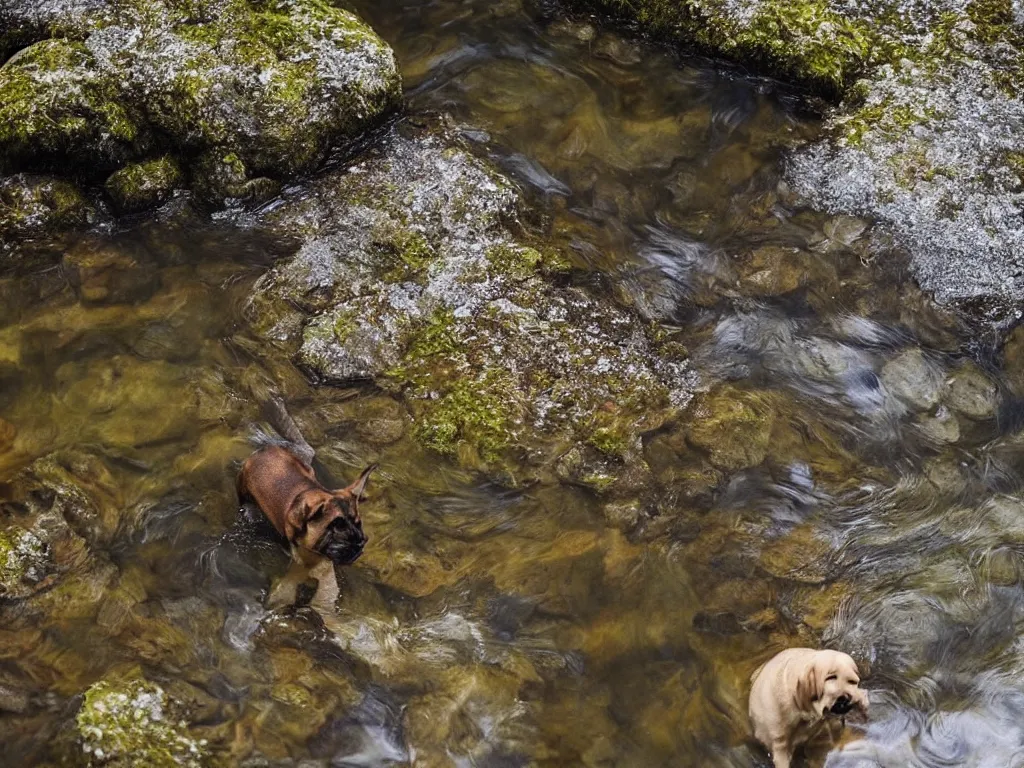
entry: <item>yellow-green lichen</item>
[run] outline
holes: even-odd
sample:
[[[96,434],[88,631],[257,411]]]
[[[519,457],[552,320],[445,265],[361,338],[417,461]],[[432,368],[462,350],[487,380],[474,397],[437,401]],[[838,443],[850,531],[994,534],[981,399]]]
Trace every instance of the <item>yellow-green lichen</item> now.
[[[167,199],[175,188],[183,182],[183,176],[177,162],[168,155],[153,160],[127,166],[112,174],[105,183],[105,188],[118,210],[125,212],[140,210],[157,204]]]
[[[17,591],[26,576],[33,576],[32,569],[36,567],[45,556],[45,546],[41,540],[31,532],[16,528],[0,530],[0,597],[8,596]]]
[[[871,24],[850,20],[832,10],[826,1],[800,1],[768,0],[761,3],[758,11],[748,24],[741,26],[722,40],[727,50],[733,49],[744,58],[763,61],[768,68],[838,95],[864,70],[869,61],[877,42]]]
[[[501,243],[493,246],[487,250],[486,254],[492,273],[518,280],[526,279],[534,275],[542,261],[542,254],[532,247],[508,243]]]
[[[1006,39],[1019,37],[1020,33],[1014,26],[1015,17],[1011,0],[975,0],[967,5],[967,15],[974,26],[973,35],[978,41],[990,45]]]
[[[485,370],[474,375],[466,355],[467,346],[455,330],[455,318],[451,310],[438,310],[426,324],[413,334],[401,364],[390,371],[387,377],[406,388],[408,395],[418,403],[419,417],[413,434],[426,446],[445,454],[455,454],[462,445],[468,447],[486,462],[495,462],[513,441],[518,415],[517,403],[522,396],[509,373],[494,369]]]
[[[918,111],[906,104],[893,103],[890,99],[859,108],[841,121],[844,131],[844,141],[850,146],[860,146],[867,132],[880,132],[885,135],[897,137],[915,125],[924,125],[940,116],[928,107]]]
[[[115,768],[135,768],[140,765],[149,768],[199,768],[210,763],[205,741],[190,737],[179,708],[159,686],[139,678],[119,681],[99,681],[86,691],[81,708],[75,717],[82,750],[88,765]]]
[[[613,458],[623,458],[631,448],[633,436],[629,430],[620,429],[613,426],[603,426],[595,429],[588,438],[587,442],[607,456]]]
[[[334,318],[333,324],[330,327],[333,337],[338,343],[343,344],[358,326],[355,312],[351,312],[339,311]]]
[[[375,233],[376,244],[383,257],[393,265],[385,273],[384,278],[390,281],[399,281],[420,275],[435,258],[436,253],[423,234],[414,230],[396,226]]]
[[[413,434],[425,445],[444,454],[456,454],[462,444],[471,448],[486,462],[495,462],[512,443],[516,421],[514,407],[516,396],[512,379],[496,371],[488,371],[479,379],[454,379],[442,392],[439,398],[422,400],[422,414],[418,421]]]

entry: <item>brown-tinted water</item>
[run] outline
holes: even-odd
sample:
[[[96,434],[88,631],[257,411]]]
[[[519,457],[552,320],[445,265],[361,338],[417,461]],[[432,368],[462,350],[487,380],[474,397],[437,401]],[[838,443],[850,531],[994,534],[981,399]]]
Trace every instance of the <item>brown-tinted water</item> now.
[[[580,24],[542,20],[511,2],[356,3],[397,52],[405,79],[409,122],[434,113],[521,184],[532,200],[537,235],[566,246],[593,285],[683,338],[709,389],[677,423],[644,438],[644,453],[659,499],[651,509],[610,504],[587,488],[551,482],[511,491],[417,446],[399,402],[369,387],[316,387],[290,359],[249,332],[246,304],[256,278],[295,246],[173,206],[160,218],[63,244],[0,277],[0,488],[5,530],[42,525],[52,538],[45,564],[0,606],[0,737],[5,765],[36,765],[76,749],[69,731],[83,691],[98,680],[142,673],[187,707],[193,735],[227,765],[766,765],[747,737],[745,686],[752,669],[783,646],[827,643],[857,656],[875,705],[865,739],[827,757],[830,765],[1019,765],[1024,745],[1019,634],[1024,518],[1019,400],[1024,380],[1018,346],[1000,356],[956,317],[935,309],[905,277],[900,260],[864,222],[803,210],[781,181],[785,151],[816,132],[785,90]],[[259,417],[259,399],[273,388],[283,393],[328,475],[341,482],[375,459],[383,465],[363,514],[371,544],[356,566],[345,569],[337,606],[270,610],[265,603],[288,555],[237,509],[233,479]]]

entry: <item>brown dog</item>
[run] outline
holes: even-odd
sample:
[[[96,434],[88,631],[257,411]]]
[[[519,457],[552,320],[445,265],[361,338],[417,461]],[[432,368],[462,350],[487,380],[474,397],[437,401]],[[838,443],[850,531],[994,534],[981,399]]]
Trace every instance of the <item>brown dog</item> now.
[[[837,651],[794,648],[782,651],[753,673],[749,707],[749,713],[755,736],[771,753],[775,768],[789,768],[796,748],[808,741],[826,724],[838,723],[841,727],[847,714],[854,709],[866,714],[868,707],[867,693],[859,687],[860,677],[856,663],[849,655]]]
[[[363,531],[358,506],[367,481],[376,466],[369,466],[352,485],[336,490],[328,490],[318,481],[312,468],[283,446],[272,445],[258,450],[246,460],[239,475],[237,485],[240,501],[253,501],[290,546],[294,559],[308,566],[314,566],[324,557],[337,564],[351,564],[360,556],[367,539]]]

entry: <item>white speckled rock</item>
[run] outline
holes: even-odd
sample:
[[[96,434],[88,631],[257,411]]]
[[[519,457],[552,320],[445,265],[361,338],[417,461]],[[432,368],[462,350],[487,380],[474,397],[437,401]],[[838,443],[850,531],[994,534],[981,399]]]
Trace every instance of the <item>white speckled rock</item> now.
[[[467,451],[492,466],[514,450],[543,451],[550,440],[565,449],[574,442],[615,462],[636,452],[638,433],[659,424],[689,400],[696,381],[684,358],[663,352],[643,322],[610,301],[552,279],[565,268],[558,254],[536,251],[515,228],[519,197],[511,184],[482,162],[443,139],[393,135],[386,145],[346,171],[326,175],[303,194],[264,217],[261,224],[302,239],[295,257],[277,266],[257,287],[251,308],[256,327],[280,340],[284,316],[298,307],[306,316],[303,329],[283,332],[296,346],[305,365],[324,378],[339,381],[368,379],[403,396],[416,417],[415,435],[427,446],[465,458]]]

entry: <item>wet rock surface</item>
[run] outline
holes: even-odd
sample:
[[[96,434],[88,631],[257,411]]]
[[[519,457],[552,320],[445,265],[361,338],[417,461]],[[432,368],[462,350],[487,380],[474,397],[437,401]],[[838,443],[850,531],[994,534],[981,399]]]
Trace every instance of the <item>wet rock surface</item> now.
[[[353,139],[398,103],[401,85],[390,49],[353,14],[317,0],[297,0],[269,5],[233,0],[197,4],[141,0],[127,3],[5,3],[3,20],[14,33],[6,38],[24,44],[0,68],[0,171],[53,170],[106,184],[108,194],[119,211],[132,211],[161,202],[173,189],[190,185],[212,203],[223,204],[226,198],[265,198],[274,181],[314,168],[331,146]],[[35,214],[32,200],[4,200],[11,213],[0,217],[4,233],[21,233]],[[67,204],[50,203],[49,229],[83,223],[68,217]],[[186,167],[184,175],[173,160],[161,157],[169,151]]]
[[[185,766],[195,768],[208,764],[205,753],[205,743],[190,736],[181,717],[181,704],[169,698],[161,687],[141,679],[129,679],[110,682],[101,680],[85,692],[82,705],[75,719],[85,763],[91,766],[129,766],[144,764],[158,767]]]
[[[423,444],[473,466],[495,465],[511,452],[550,462],[539,442],[550,440],[561,453],[574,443],[588,444],[615,463],[626,456],[642,431],[654,429],[687,403],[697,382],[684,359],[660,354],[656,332],[628,313],[569,284],[557,251],[540,252],[522,235],[516,235],[517,193],[508,181],[464,151],[433,138],[394,136],[373,156],[317,183],[311,191],[277,209],[264,222],[275,230],[297,234],[303,240],[296,256],[262,280],[252,306],[253,317],[270,338],[285,338],[299,344],[299,359],[318,375],[334,383],[367,380],[402,394],[414,416],[416,435]],[[293,317],[296,306],[308,317]]]

